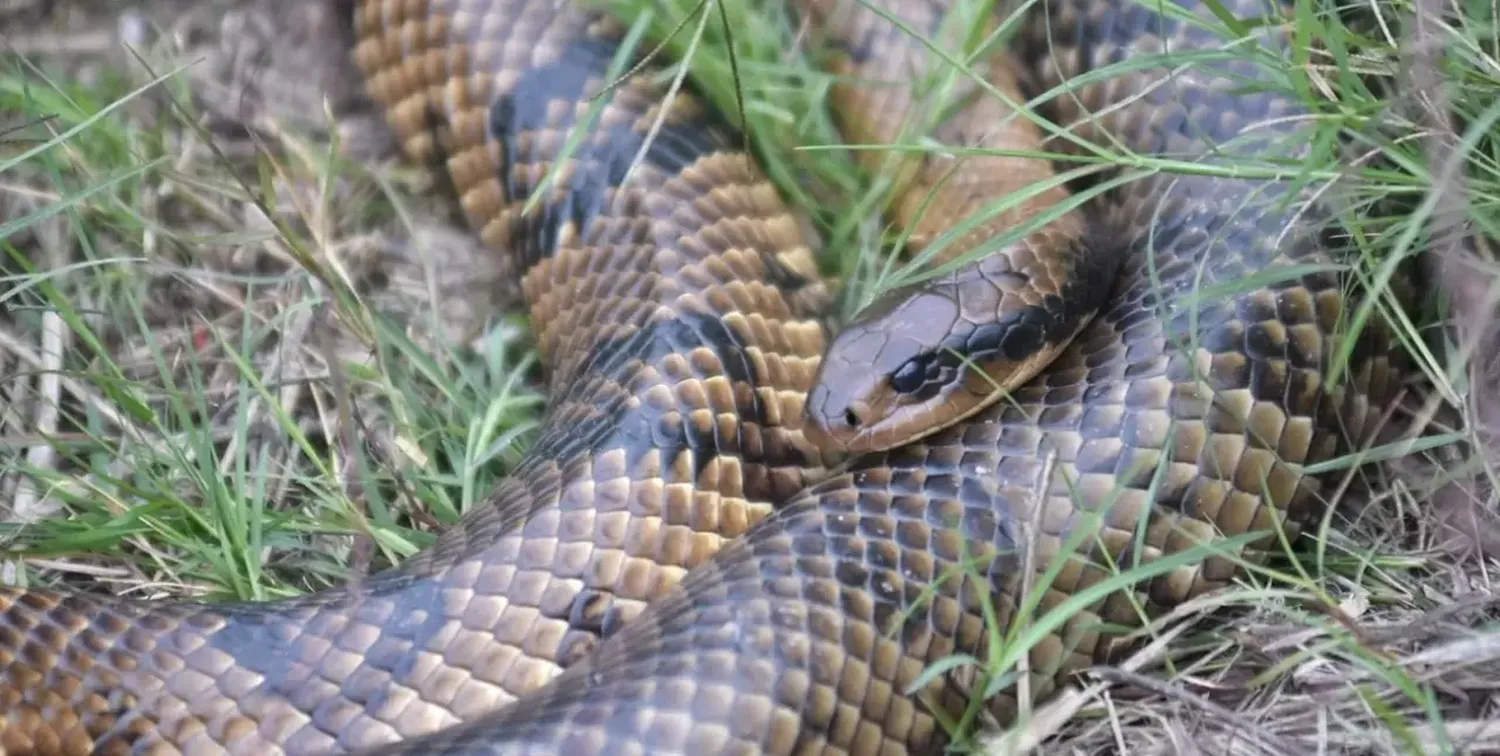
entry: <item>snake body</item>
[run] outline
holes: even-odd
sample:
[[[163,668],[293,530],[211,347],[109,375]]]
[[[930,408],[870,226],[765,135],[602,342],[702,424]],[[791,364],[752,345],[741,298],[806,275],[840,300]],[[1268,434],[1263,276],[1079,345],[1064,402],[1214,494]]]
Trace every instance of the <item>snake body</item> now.
[[[1322,479],[1304,470],[1367,441],[1403,371],[1379,327],[1359,335],[1340,384],[1324,382],[1351,305],[1327,242],[1289,182],[1163,173],[1122,184],[1090,201],[1110,245],[1076,217],[1045,229],[1084,261],[1073,276],[1110,271],[1108,297],[1057,319],[1055,358],[999,401],[953,410],[922,438],[870,437],[836,427],[847,405],[891,390],[882,382],[844,383],[865,349],[829,340],[824,318],[829,298],[792,212],[716,114],[690,95],[663,104],[660,88],[641,75],[612,90],[591,129],[531,213],[521,213],[605,79],[625,27],[603,15],[554,0],[361,0],[355,9],[356,57],[410,157],[442,164],[477,232],[515,265],[547,367],[548,411],[538,441],[488,501],[413,560],[347,587],[271,603],[144,602],[91,594],[0,588],[0,752],[19,753],[319,753],[377,748],[418,753],[930,753],[946,739],[936,713],[957,717],[975,694],[973,672],[959,667],[921,682],[924,668],[955,653],[982,658],[1029,599],[1048,611],[1134,560],[1151,563],[1195,544],[1280,525],[1293,535],[1324,510]],[[1162,70],[1136,69],[1053,98],[1054,118],[1099,144],[1106,135],[1138,153],[1209,157],[1238,149],[1306,151],[1298,103],[1273,92],[1243,92],[1231,82],[1264,76],[1253,63],[1232,57],[1206,60],[1160,84]],[[1208,32],[1129,0],[1053,0],[1035,8],[1008,49],[1043,90],[1132,55],[1218,43]],[[1100,622],[1129,625],[1234,577],[1235,564],[1214,556],[1092,601],[1030,648],[1025,682],[1036,699],[1117,647]],[[938,278],[894,299],[857,324],[871,334],[928,311],[908,304],[961,280]],[[872,21],[842,20],[848,60],[875,61],[893,38]],[[1031,583],[1079,535],[1081,554],[1044,585]],[[1256,31],[1263,52],[1285,54],[1284,33],[1275,24]],[[1011,686],[987,703],[1005,721],[1018,706]],[[920,19],[936,0],[891,0]],[[1225,5],[1242,17],[1276,9],[1236,0]],[[956,320],[918,335],[942,343]],[[1195,0],[1183,0],[1188,16],[1211,18]]]

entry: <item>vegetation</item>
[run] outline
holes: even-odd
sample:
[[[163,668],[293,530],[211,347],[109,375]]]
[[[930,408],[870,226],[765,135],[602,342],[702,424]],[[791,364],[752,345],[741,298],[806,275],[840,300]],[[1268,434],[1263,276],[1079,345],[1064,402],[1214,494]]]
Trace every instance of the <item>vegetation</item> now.
[[[212,50],[165,35],[131,53],[55,54],[0,45],[0,503],[1,582],[97,589],[128,596],[261,600],[319,590],[412,555],[484,498],[529,444],[542,405],[527,324],[492,301],[499,279],[424,171],[358,142],[378,137],[262,98],[222,95],[272,90],[275,63],[239,70],[259,85],[215,79]],[[1151,627],[1144,650],[1117,668],[1097,670],[1088,689],[1040,705],[1004,737],[978,711],[960,724],[974,748],[1034,747],[1042,738],[1081,751],[1197,748],[1262,752],[1440,753],[1492,749],[1500,736],[1490,692],[1498,655],[1488,587],[1494,466],[1485,429],[1495,401],[1487,319],[1497,298],[1486,245],[1500,222],[1500,33],[1493,8],[1477,2],[1335,6],[1332,0],[1297,0],[1291,22],[1299,53],[1290,60],[1264,60],[1274,84],[1306,102],[1319,124],[1305,178],[1339,200],[1345,240],[1360,254],[1350,273],[1379,294],[1404,281],[1404,266],[1431,252],[1434,287],[1423,312],[1397,313],[1381,295],[1371,305],[1396,320],[1424,379],[1392,424],[1427,429],[1328,466],[1345,472],[1340,509],[1273,566],[1251,569],[1234,589],[1189,604]],[[895,237],[878,215],[891,177],[860,172],[826,108],[831,76],[800,48],[801,30],[770,1],[620,0],[608,7],[634,27],[639,52],[664,39],[661,77],[681,74],[745,131],[757,158],[823,237],[825,270],[845,283],[844,313],[926,270],[886,253]],[[988,659],[953,659],[933,671],[972,666],[990,688],[1011,683],[1043,628],[1067,619],[1071,604],[1046,612],[1035,608]],[[1137,175],[1197,168],[1104,147],[1082,163],[1111,163]],[[1450,306],[1469,329],[1451,333],[1428,324]],[[0,10],[0,43],[30,36]],[[973,52],[962,52],[948,76],[972,75]],[[1120,572],[1118,585],[1158,566]],[[936,149],[917,139],[898,150]],[[1226,40],[1246,33],[1225,22]]]

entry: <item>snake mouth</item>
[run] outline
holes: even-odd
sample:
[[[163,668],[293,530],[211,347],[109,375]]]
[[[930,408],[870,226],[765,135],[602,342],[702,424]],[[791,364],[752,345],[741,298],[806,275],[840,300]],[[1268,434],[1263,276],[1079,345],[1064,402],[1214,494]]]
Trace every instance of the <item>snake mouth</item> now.
[[[833,403],[812,408],[807,414],[803,432],[814,445],[848,455],[855,455],[884,452],[900,446],[916,442],[951,426],[989,406],[1000,392],[992,396],[968,396],[961,409],[952,399],[936,398],[937,408],[930,406],[931,402],[896,406],[886,414],[872,411],[866,403],[858,402],[843,406]]]
[[[1042,349],[1019,361],[1000,357],[979,361],[966,361],[940,389],[917,400],[887,388],[879,388],[886,382],[863,377],[859,391],[820,380],[809,393],[804,414],[804,434],[815,446],[847,455],[882,452],[907,444],[917,442],[990,410],[996,407],[1056,360],[1082,329],[1082,325],[1065,340]]]
[[[852,397],[821,382],[809,392],[803,432],[814,445],[844,454],[861,454],[882,452],[918,440],[953,424],[990,404],[994,397],[973,395],[966,389],[975,379],[966,377],[946,389],[917,401],[903,401],[903,397],[888,389],[854,392]],[[993,385],[987,376],[979,375],[977,381],[987,386]]]

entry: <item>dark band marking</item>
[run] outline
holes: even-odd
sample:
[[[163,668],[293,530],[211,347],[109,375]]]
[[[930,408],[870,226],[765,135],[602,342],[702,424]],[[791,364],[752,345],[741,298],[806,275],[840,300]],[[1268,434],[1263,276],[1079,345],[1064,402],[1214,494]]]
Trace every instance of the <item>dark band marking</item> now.
[[[644,402],[635,409],[628,407],[625,382],[645,365],[659,365],[665,357],[706,347],[716,355],[726,378],[733,384],[759,386],[762,380],[746,352],[749,345],[715,315],[683,311],[669,319],[648,323],[629,335],[597,344],[590,349],[592,357],[577,367],[581,374],[601,376],[601,381],[581,381],[557,400],[557,406],[584,403],[602,411],[580,422],[547,425],[555,430],[537,441],[537,455],[544,458],[618,448],[625,450],[629,466],[634,466],[654,450],[660,453],[662,467],[670,467],[685,450],[693,453],[695,478],[719,454],[743,454],[743,436],[722,437],[717,429],[698,429],[687,420],[685,409],[675,404],[660,409]],[[748,392],[749,401],[736,407],[742,423],[765,427],[765,411],[756,392]],[[702,380],[713,376],[697,375]]]
[[[367,714],[381,709],[396,685],[346,685],[374,669],[405,685],[417,684],[410,677],[420,656],[415,650],[426,648],[449,621],[443,591],[434,586],[432,590],[415,589],[413,576],[387,571],[364,580],[338,600],[329,600],[326,594],[312,598],[302,607],[296,599],[277,604],[238,603],[212,607],[227,623],[209,638],[211,646],[231,656],[238,666],[264,676],[257,690],[284,699],[291,709],[307,714],[313,726],[334,739],[347,734],[344,721],[327,721],[337,711],[320,705],[327,701],[318,680],[340,685],[341,698],[361,706]],[[329,678],[319,666],[320,658],[309,657],[309,637],[325,640],[335,649],[345,648],[350,637],[360,636],[366,627],[380,627],[378,640],[362,652],[358,668],[346,678]]]
[[[1081,249],[1087,245],[1112,245],[1098,218],[1091,211],[1081,211],[1085,222],[1085,230],[1069,243],[1074,247],[1064,254],[1079,263],[1065,284],[1061,295],[1048,295],[1040,305],[1028,306],[991,322],[955,329],[933,351],[925,352],[902,365],[893,375],[893,388],[922,401],[937,395],[954,380],[961,370],[972,369],[967,363],[981,364],[991,360],[1021,361],[1072,336],[1082,319],[1104,307],[1113,289],[1116,273],[1123,255],[1111,248]],[[914,391],[903,391],[898,381],[912,387],[920,374],[922,384]]]
[[[500,144],[500,180],[509,203],[524,203],[537,187],[526,177],[518,176],[517,167],[555,160],[559,155],[536,149],[541,133],[566,132],[576,125],[575,106],[590,98],[589,81],[606,73],[620,46],[617,40],[600,37],[585,37],[573,40],[555,62],[525,70],[509,92],[496,97],[489,110],[489,135]],[[522,271],[555,253],[561,228],[571,223],[586,242],[594,231],[589,223],[603,211],[610,189],[621,184],[647,137],[631,124],[617,125],[602,135],[596,121],[588,139],[582,140],[570,157],[577,163],[564,193],[559,201],[540,203],[537,211],[512,223],[513,252]],[[721,119],[706,108],[690,120],[664,122],[643,156],[643,161],[671,176],[706,155],[725,149],[731,135]],[[561,119],[553,123],[550,103],[565,103]],[[682,96],[697,96],[686,85]]]

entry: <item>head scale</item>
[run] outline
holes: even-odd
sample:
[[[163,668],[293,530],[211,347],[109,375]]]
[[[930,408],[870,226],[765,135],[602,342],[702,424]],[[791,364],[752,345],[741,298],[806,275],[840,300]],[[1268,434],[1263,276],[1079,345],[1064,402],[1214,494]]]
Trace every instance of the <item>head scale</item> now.
[[[864,310],[837,336],[824,357],[806,405],[806,431],[813,443],[855,454],[888,449],[927,436],[975,414],[1036,373],[1055,356],[1061,345],[1046,344],[1036,320],[1041,308],[1023,307],[1018,311],[994,313],[994,321],[978,324],[963,316],[958,287],[939,280],[893,291]]]

